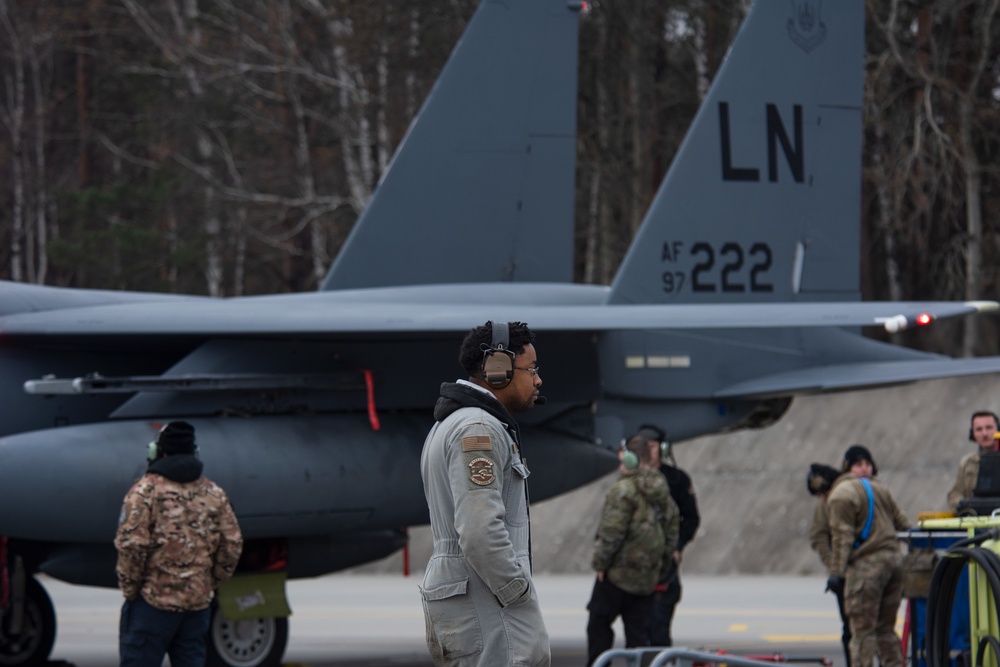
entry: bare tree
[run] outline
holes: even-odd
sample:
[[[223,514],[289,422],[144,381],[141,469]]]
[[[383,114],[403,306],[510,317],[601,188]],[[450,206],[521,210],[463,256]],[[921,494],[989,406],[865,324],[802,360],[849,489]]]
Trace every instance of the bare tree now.
[[[23,151],[23,136],[27,102],[26,97],[26,47],[22,35],[28,30],[17,24],[7,0],[0,0],[0,21],[2,21],[8,53],[12,67],[4,73],[4,93],[3,103],[0,107],[0,120],[8,131],[11,157],[12,176],[10,185],[12,190],[11,231],[11,278],[16,281],[24,280],[25,274],[24,266],[25,262],[24,249],[26,224],[25,219],[25,171]]]
[[[1000,0],[933,2],[915,7],[898,0],[874,3],[875,20],[885,49],[873,57],[881,64],[873,78],[879,98],[869,105],[868,120],[878,128],[875,153],[881,161],[880,190],[892,182],[895,196],[880,193],[879,229],[885,236],[891,276],[900,260],[892,254],[907,247],[914,253],[916,273],[929,264],[940,267],[934,274],[946,291],[939,297],[983,298],[984,234],[982,192],[985,137],[997,134],[984,123],[985,100],[994,95],[997,82],[994,67],[998,52],[997,15]],[[978,318],[966,319],[961,353],[972,356],[979,340]],[[955,233],[945,225],[953,221],[963,230],[961,243],[951,243]],[[914,233],[898,243],[895,232],[908,228]],[[946,286],[954,284],[955,294],[949,294]],[[959,252],[961,263],[950,261]],[[913,91],[910,96],[898,94],[906,90]],[[901,294],[897,285],[891,295]]]

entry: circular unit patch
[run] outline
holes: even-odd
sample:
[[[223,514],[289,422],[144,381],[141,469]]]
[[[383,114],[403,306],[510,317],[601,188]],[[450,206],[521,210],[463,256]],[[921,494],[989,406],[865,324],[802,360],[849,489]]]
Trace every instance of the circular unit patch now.
[[[477,457],[471,461],[468,465],[470,469],[470,480],[477,485],[485,486],[491,484],[496,478],[493,469],[494,463],[491,459],[483,457]]]

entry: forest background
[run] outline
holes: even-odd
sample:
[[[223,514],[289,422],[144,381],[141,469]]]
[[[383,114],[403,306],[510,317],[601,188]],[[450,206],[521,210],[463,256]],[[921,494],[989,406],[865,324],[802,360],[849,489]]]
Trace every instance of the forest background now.
[[[41,284],[234,296],[316,289],[471,15],[478,0],[356,1],[336,0],[0,0],[0,278]],[[868,0],[867,9],[864,162],[862,193],[862,290],[864,299],[979,299],[997,296],[1000,211],[1000,0]],[[609,283],[749,6],[748,0],[595,0],[581,20],[579,83],[575,274],[579,282]],[[999,345],[994,318],[969,318],[897,341],[950,354],[996,353]]]

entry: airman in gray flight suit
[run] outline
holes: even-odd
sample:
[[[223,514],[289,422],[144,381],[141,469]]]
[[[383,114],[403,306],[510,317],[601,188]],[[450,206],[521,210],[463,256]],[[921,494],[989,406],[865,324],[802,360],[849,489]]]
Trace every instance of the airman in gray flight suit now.
[[[420,588],[426,624],[426,641],[435,666],[507,666],[550,666],[549,640],[531,577],[526,479],[529,473],[522,459],[518,428],[511,414],[530,409],[539,397],[540,381],[533,333],[522,323],[487,323],[469,332],[461,347],[460,360],[470,379],[444,384],[434,411],[435,423],[425,441],[421,459],[421,472],[430,513],[433,550]]]

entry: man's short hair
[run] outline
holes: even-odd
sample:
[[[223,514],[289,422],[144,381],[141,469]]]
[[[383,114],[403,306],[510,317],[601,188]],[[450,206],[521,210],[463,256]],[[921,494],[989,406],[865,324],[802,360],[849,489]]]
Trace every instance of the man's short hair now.
[[[644,435],[647,439],[658,442],[667,442],[668,440],[666,431],[660,427],[652,424],[641,424],[635,435]]]
[[[652,459],[650,448],[650,439],[644,435],[640,434],[632,435],[626,442],[624,446],[625,450],[632,452],[636,455],[641,463],[650,464]]]
[[[985,417],[989,417],[993,418],[995,426],[1000,430],[1000,418],[998,418],[997,414],[991,411],[987,410],[980,410],[975,412],[974,412],[970,418],[970,425],[976,418]]]
[[[484,344],[487,348],[492,347],[493,321],[488,321],[483,325],[473,328],[466,336],[462,343],[459,354],[459,363],[466,371],[470,377],[481,377],[484,358]],[[535,335],[524,322],[508,322],[508,349],[517,354],[522,354],[526,345],[533,344]]]

